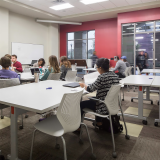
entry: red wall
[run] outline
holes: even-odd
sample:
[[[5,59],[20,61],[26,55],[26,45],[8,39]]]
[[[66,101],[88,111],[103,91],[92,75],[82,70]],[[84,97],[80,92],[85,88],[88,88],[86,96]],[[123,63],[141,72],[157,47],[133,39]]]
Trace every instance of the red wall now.
[[[137,11],[122,13],[118,14],[118,32],[117,30],[118,36],[117,34],[118,42],[118,47],[117,45],[118,51],[118,55],[121,56],[121,25],[124,23],[138,22],[145,21],[156,20],[160,20],[160,8],[156,8],[152,9],[149,9]]]
[[[83,24],[79,26],[77,25],[61,25],[60,28],[60,56],[62,56],[67,54],[67,43],[66,45],[67,39],[67,32],[71,32],[87,30],[95,30],[95,48],[98,57],[111,58],[117,55],[117,18],[114,18],[110,19],[102,20],[86,22],[82,23]],[[115,63],[112,59],[111,64],[112,67],[113,65],[114,67]]]

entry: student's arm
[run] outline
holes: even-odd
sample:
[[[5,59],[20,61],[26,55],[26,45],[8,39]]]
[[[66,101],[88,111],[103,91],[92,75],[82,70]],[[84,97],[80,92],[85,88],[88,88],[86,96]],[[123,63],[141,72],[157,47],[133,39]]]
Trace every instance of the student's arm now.
[[[60,79],[65,78],[65,66],[63,64],[60,69],[61,70],[61,74]]]
[[[15,66],[17,71],[22,72],[23,72],[22,66],[20,62],[15,65],[17,66]]]
[[[41,81],[46,80],[47,80],[48,77],[50,73],[51,72],[47,69],[44,74],[40,79]]]
[[[119,62],[117,62],[115,68],[114,67],[113,72],[117,70],[118,70],[119,66]]]

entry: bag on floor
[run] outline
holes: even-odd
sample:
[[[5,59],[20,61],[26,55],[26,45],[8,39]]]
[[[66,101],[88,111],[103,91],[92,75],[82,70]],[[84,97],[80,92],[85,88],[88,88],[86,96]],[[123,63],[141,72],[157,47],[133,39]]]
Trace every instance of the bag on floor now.
[[[121,133],[123,131],[123,127],[120,123],[119,121],[120,119],[118,115],[113,115],[111,116],[112,120],[113,132],[114,134]],[[106,119],[108,118],[103,118],[102,121],[102,126],[103,130],[107,131],[107,132],[111,133],[110,120]]]

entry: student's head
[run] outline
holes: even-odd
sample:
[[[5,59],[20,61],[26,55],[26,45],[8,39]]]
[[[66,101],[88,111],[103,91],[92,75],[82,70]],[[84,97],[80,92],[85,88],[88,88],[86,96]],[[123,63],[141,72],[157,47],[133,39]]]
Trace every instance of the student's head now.
[[[41,57],[38,61],[38,66],[39,66],[43,67],[45,64],[45,60],[42,58]]]
[[[10,54],[6,54],[5,57],[9,57],[7,58],[11,59],[11,55]]]
[[[123,62],[126,62],[127,61],[127,57],[126,56],[122,56],[121,58]]]
[[[0,63],[3,69],[9,69],[9,68],[11,65],[11,59],[5,56],[1,58]]]
[[[50,66],[49,68],[50,72],[52,67],[55,73],[59,73],[60,71],[57,59],[57,57],[53,55],[52,54],[49,58],[49,60]]]
[[[69,62],[66,56],[62,56],[60,59],[61,63],[60,62],[60,66],[65,65],[66,68],[71,68],[71,65],[70,60]]]
[[[17,60],[17,56],[16,55],[12,55],[11,60],[14,64]]]
[[[109,71],[109,60],[105,58],[101,58],[99,59],[98,59],[96,63],[97,69],[97,71],[101,74]]]
[[[96,51],[95,52],[94,50],[93,55],[96,55]]]

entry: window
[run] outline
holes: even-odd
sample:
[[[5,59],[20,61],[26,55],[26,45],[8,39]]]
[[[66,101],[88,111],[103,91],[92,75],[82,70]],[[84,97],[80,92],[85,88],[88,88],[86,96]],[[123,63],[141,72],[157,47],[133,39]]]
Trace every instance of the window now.
[[[73,32],[67,33],[67,55],[68,59],[90,59],[95,49],[95,30],[89,30],[91,31],[87,31]]]

